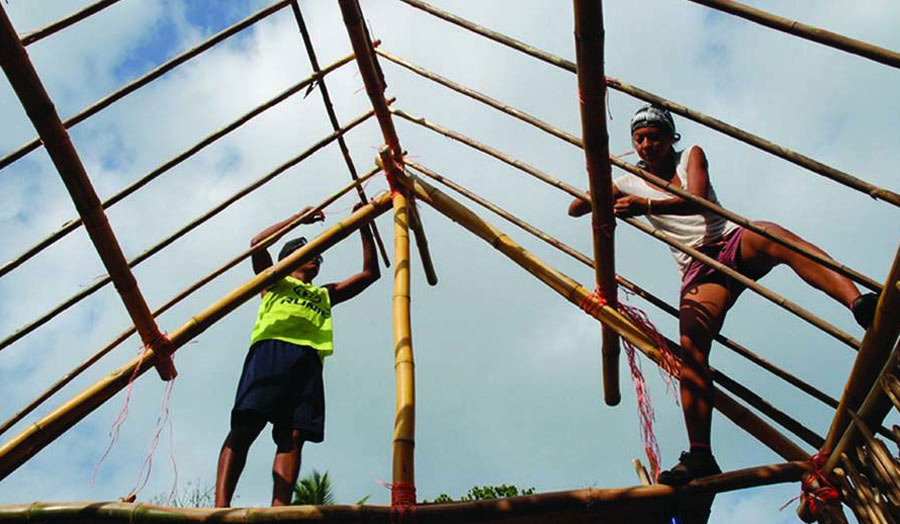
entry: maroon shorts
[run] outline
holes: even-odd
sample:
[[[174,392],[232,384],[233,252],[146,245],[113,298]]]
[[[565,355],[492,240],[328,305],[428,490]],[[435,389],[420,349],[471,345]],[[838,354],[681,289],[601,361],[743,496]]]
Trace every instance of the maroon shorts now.
[[[702,283],[718,283],[727,289],[729,293],[728,304],[729,309],[746,287],[735,279],[717,270],[706,265],[699,260],[693,259],[690,263],[683,277],[681,289],[681,298],[690,289]],[[724,265],[737,271],[753,280],[757,280],[763,275],[752,275],[741,267],[741,254],[740,247],[744,229],[740,227],[730,233],[720,242],[695,248],[699,251]]]

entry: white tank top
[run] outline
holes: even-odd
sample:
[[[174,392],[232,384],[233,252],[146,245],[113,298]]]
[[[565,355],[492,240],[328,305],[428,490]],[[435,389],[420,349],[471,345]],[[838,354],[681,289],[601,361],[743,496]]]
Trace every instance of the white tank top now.
[[[678,241],[692,247],[696,247],[718,242],[740,226],[710,211],[703,209],[696,214],[690,215],[654,214],[646,215],[652,226]],[[625,194],[653,200],[673,198],[675,195],[652,187],[642,179],[634,175],[628,173],[612,181],[614,185]],[[680,180],[682,189],[688,190],[688,182],[687,166],[691,151],[695,146],[690,146],[684,150],[676,153],[676,172]],[[683,276],[693,258],[678,250],[670,247],[676,263]],[[708,188],[707,200],[719,204],[715,191],[710,180]]]

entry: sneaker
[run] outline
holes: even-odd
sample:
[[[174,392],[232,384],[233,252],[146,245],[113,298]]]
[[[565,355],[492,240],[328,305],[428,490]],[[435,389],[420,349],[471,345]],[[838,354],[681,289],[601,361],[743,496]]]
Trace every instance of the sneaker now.
[[[865,293],[856,298],[852,303],[850,308],[853,315],[858,324],[865,329],[869,329],[873,322],[879,295],[875,293]]]
[[[672,468],[660,473],[657,480],[658,483],[673,486],[681,486],[695,479],[721,473],[721,470],[712,454],[706,453],[681,452],[679,463]]]

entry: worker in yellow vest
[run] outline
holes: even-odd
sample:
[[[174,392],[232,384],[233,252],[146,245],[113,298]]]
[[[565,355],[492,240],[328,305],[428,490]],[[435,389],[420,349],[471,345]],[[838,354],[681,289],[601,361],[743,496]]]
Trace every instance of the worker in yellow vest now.
[[[372,233],[368,226],[361,228],[363,252],[363,270],[342,282],[316,286],[312,282],[319,272],[323,257],[316,256],[263,292],[259,311],[231,413],[231,428],[219,455],[215,495],[217,507],[229,507],[250,447],[267,423],[273,423],[272,437],[277,447],[273,467],[273,506],[289,504],[300,467],[301,450],[304,442],[322,442],[324,438],[325,401],[322,368],[325,357],[333,353],[332,307],[356,296],[380,277]],[[264,230],[252,239],[251,246],[260,242],[309,210],[309,208]],[[253,269],[257,274],[274,265],[267,250],[260,250],[252,255]],[[279,261],[306,244],[306,239],[301,237],[287,242],[279,253]],[[305,223],[310,224],[324,219],[324,215],[319,212],[309,216]],[[364,204],[354,206],[354,211]]]

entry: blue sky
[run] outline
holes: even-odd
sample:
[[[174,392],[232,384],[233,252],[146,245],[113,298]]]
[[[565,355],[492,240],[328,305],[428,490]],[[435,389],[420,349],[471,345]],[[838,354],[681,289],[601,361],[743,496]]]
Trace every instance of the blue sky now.
[[[420,498],[465,493],[471,485],[513,483],[542,491],[635,484],[630,458],[642,457],[634,398],[623,361],[623,403],[614,409],[602,405],[597,324],[476,239],[429,209],[422,210],[441,283],[432,289],[415,270],[413,331],[417,363],[417,481]],[[750,131],[897,192],[900,78],[895,70],[686,3],[607,3],[607,73]],[[99,194],[104,198],[311,72],[290,9],[284,9],[74,128],[71,135]],[[679,117],[683,145],[701,144],[708,155],[713,183],[723,204],[751,218],[774,220],[816,243],[840,261],[883,281],[900,238],[896,210]],[[303,470],[330,470],[340,503],[371,494],[373,503],[386,503],[390,495],[374,479],[389,480],[393,395],[389,272],[370,291],[335,310],[336,353],[327,363],[328,419],[326,443],[305,448]],[[124,1],[83,23],[29,47],[29,53],[64,118],[267,4]],[[292,97],[107,211],[127,256],[131,258],[331,131],[318,93]],[[574,76],[505,49],[392,0],[364,2],[366,16],[384,48],[577,134],[580,128]],[[174,448],[163,437],[142,500],[170,490],[176,478],[168,454],[176,458],[178,484],[194,479],[209,486],[256,309],[251,301],[180,351],[175,360],[181,372],[172,397]],[[138,381],[121,435],[92,486],[90,477],[124,397],[117,396],[0,484],[0,502],[116,499],[130,490],[149,446],[164,388],[151,372]],[[335,144],[279,177],[134,270],[152,308],[240,252],[256,232],[329,194],[350,179]],[[586,253],[591,253],[589,223],[564,216],[569,198],[475,152],[404,122],[397,123],[401,141],[414,159],[474,190]],[[586,187],[583,152],[385,62],[383,69],[398,107],[484,141],[579,187]],[[117,296],[108,287],[2,352],[3,419],[129,325]],[[752,293],[745,293],[722,332],[828,392],[839,396],[853,353]],[[84,231],[77,231],[0,280],[0,337],[6,335],[104,274]],[[75,215],[67,195],[43,150],[0,172],[0,259],[7,261]],[[441,7],[573,60],[572,13],[546,1],[436,2]],[[830,3],[811,13],[803,2],[754,2],[756,6],[898,50],[900,8],[885,0],[852,7]],[[672,303],[677,297],[678,277],[667,248],[623,225],[617,229],[617,270]],[[747,384],[821,434],[826,432],[831,412],[719,347],[713,351],[712,364]],[[720,496],[714,510],[716,520],[794,522],[791,511],[777,509],[798,491],[793,485]],[[762,282],[856,336],[863,336],[845,310],[809,288],[786,269],[777,269]],[[307,1],[303,10],[323,66],[350,52],[337,6]],[[729,470],[781,460],[718,416],[713,431],[720,465]],[[686,444],[680,414],[655,371],[644,365],[655,403],[663,463],[672,463]],[[269,498],[272,443],[265,432],[254,448],[238,490],[238,504],[265,505]],[[246,263],[159,318],[170,331],[252,274]],[[5,80],[0,85],[0,150],[6,155],[35,134]],[[10,1],[6,8],[20,34],[43,26],[88,3]],[[353,63],[327,79],[340,121],[345,122],[369,108]],[[137,353],[139,342],[132,338],[3,438],[8,437]],[[524,246],[582,283],[592,282],[592,272],[479,210]],[[359,269],[359,242],[353,237],[327,254],[321,281],[338,280]],[[640,102],[611,92],[611,151],[628,151],[627,121]],[[369,167],[382,138],[373,121],[347,136],[358,170]],[[634,299],[670,337],[677,327],[671,318]],[[347,214],[354,199],[346,197],[328,213],[328,223]],[[389,247],[389,219],[378,222]],[[380,178],[367,187],[371,195],[385,187]]]

